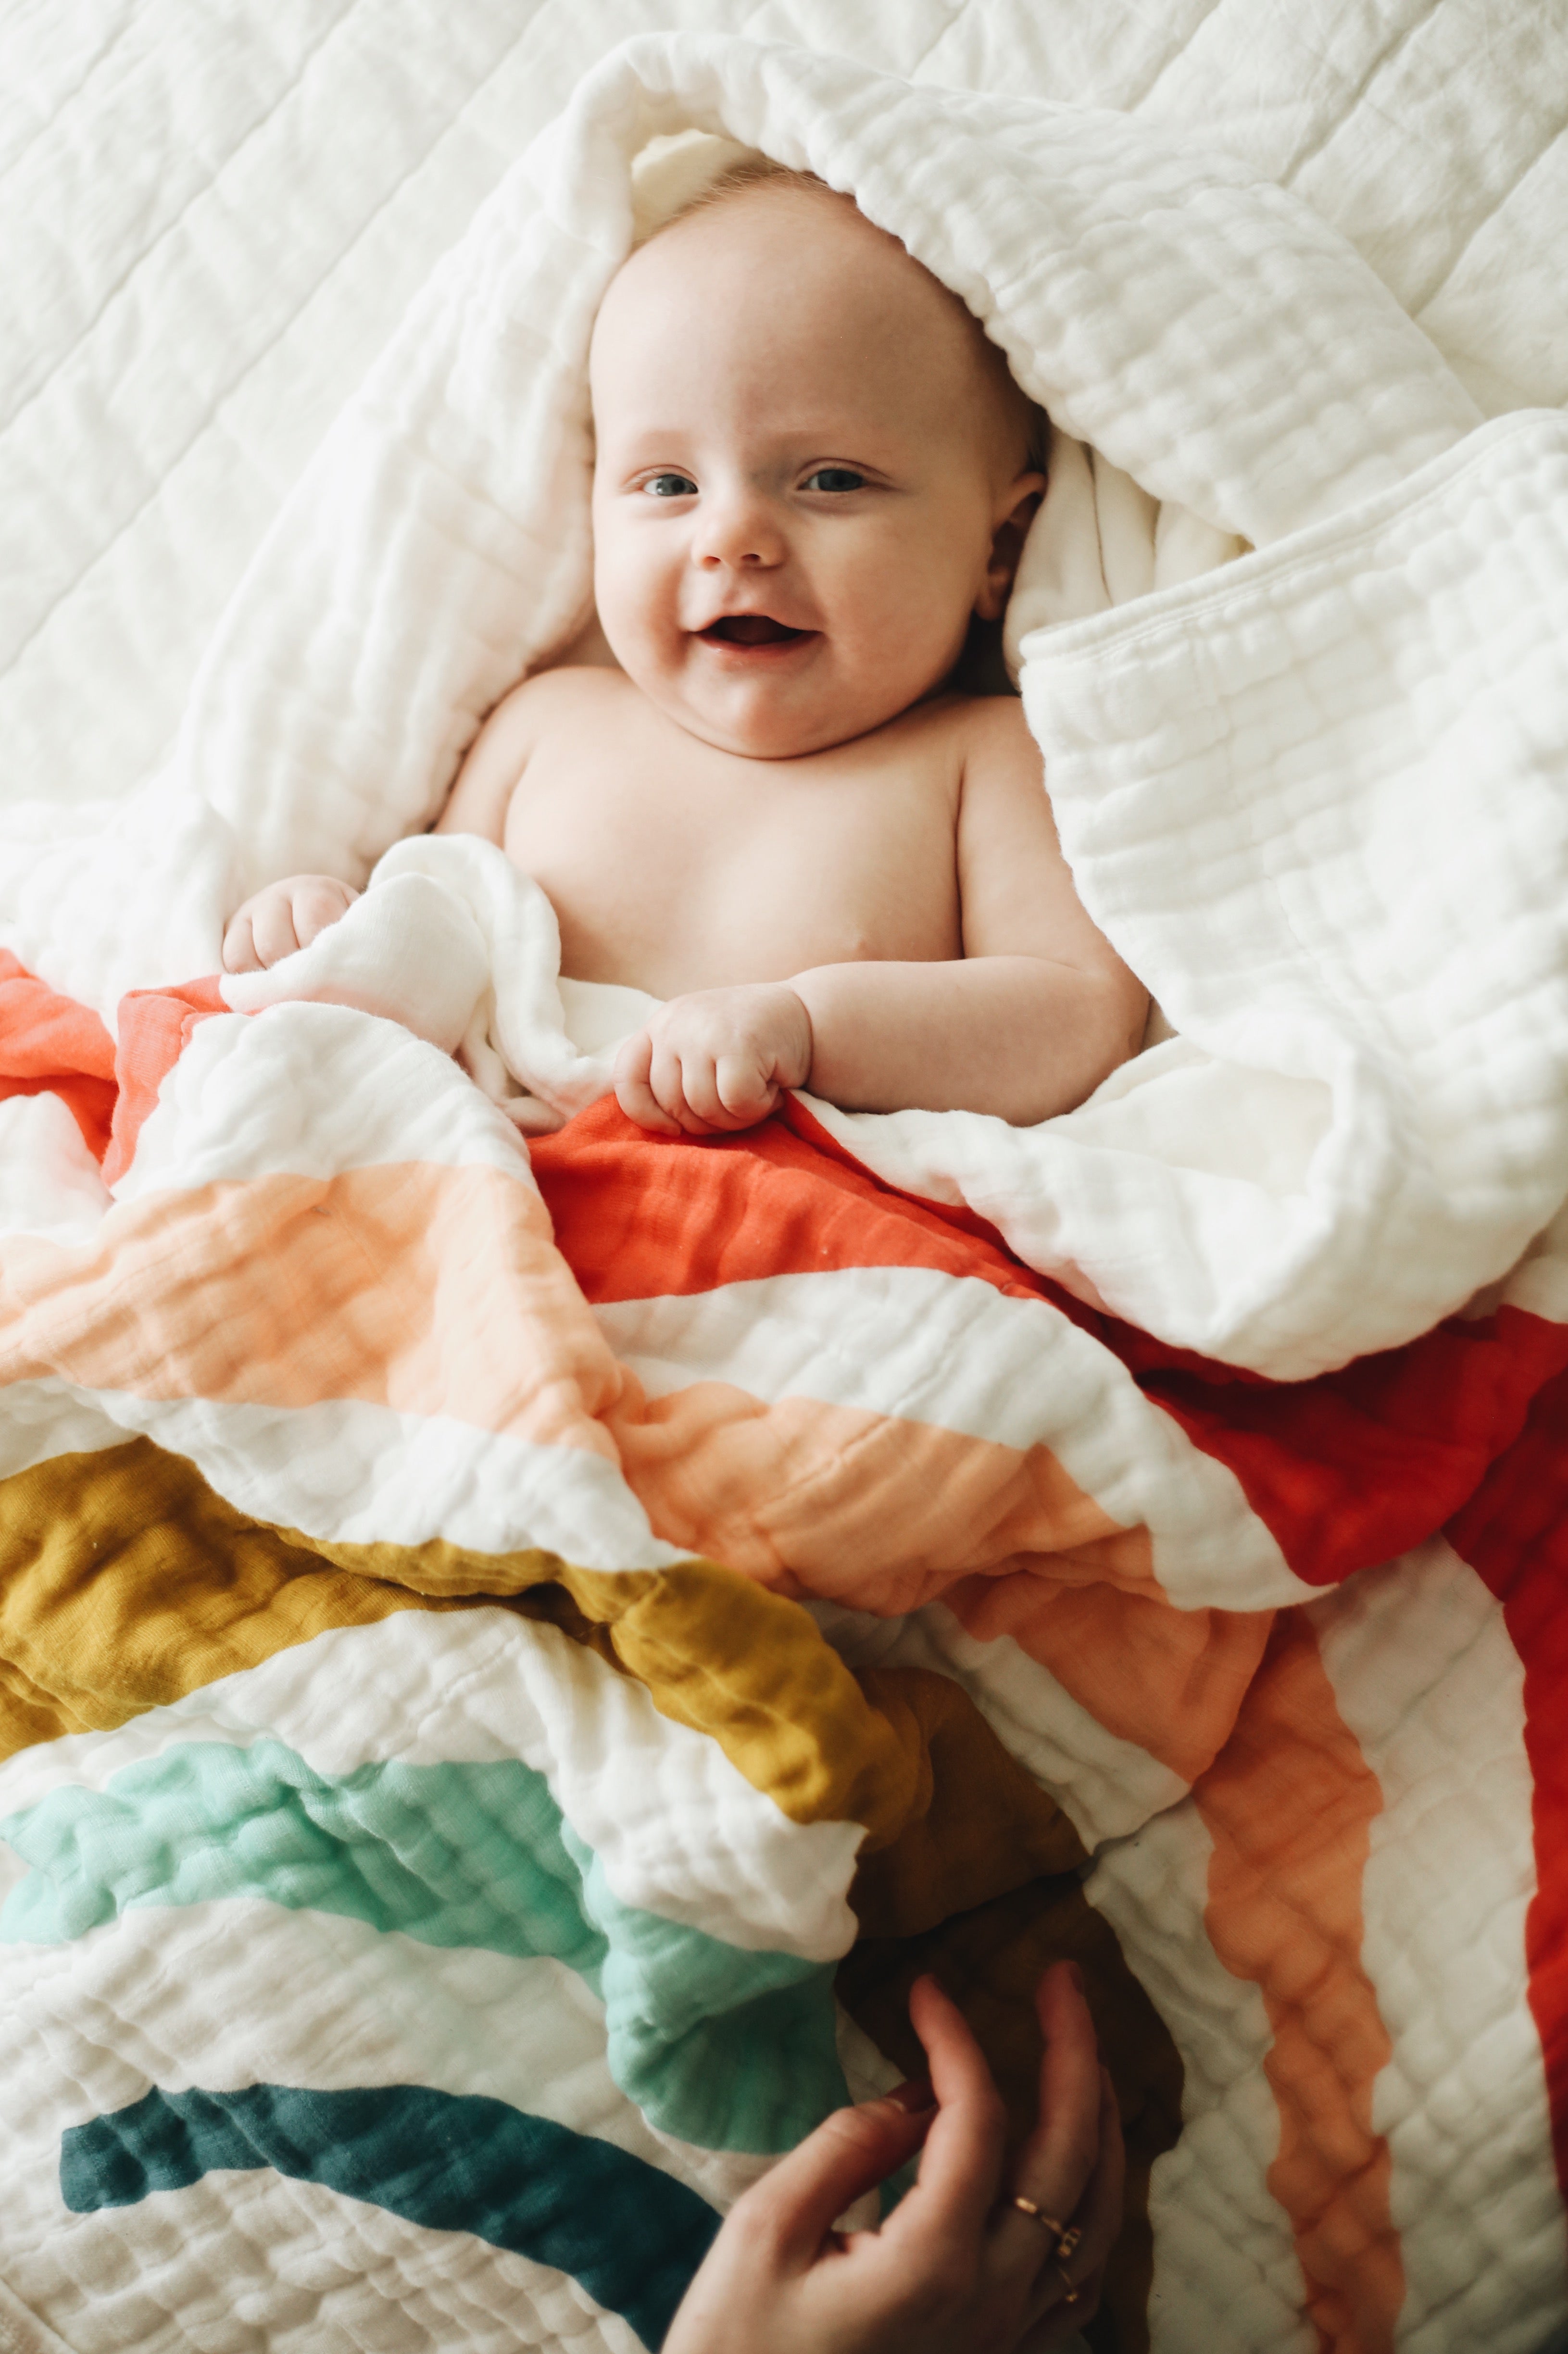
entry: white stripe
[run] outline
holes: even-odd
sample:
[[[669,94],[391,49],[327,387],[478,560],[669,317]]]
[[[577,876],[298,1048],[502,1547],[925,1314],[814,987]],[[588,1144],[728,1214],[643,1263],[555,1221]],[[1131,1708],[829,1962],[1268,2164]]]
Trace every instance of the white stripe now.
[[[90,1239],[111,1203],[99,1169],[64,1098],[50,1090],[0,1099],[0,1236],[26,1232],[69,1246]]]
[[[1533,1243],[1505,1282],[1493,1288],[1499,1299],[1552,1322],[1568,1323],[1568,1210],[1567,1206]],[[1489,1301],[1491,1291],[1481,1298]]]
[[[1156,1577],[1178,1606],[1260,1607],[1302,1600],[1317,1591],[1297,1577],[1228,1469],[1192,1445],[1172,1419],[1147,1399],[1116,1357],[1047,1302],[1006,1295],[986,1282],[927,1268],[895,1267],[826,1270],[729,1284],[691,1297],[658,1297],[599,1305],[594,1311],[610,1345],[654,1396],[703,1379],[727,1382],[770,1404],[793,1395],[930,1424],[1016,1449],[1044,1446],[1116,1523],[1150,1529]]]
[[[368,1761],[488,1763],[515,1757],[543,1773],[566,1818],[599,1859],[611,1890],[626,1903],[702,1930],[743,1950],[779,1950],[827,1961],[847,1951],[856,1929],[845,1898],[863,1829],[854,1822],[795,1823],[736,1769],[715,1740],[658,1712],[646,1688],[549,1626],[486,1606],[452,1614],[408,1610],[368,1627],[331,1629],[112,1732],[77,1734],[26,1749],[0,1766],[0,1815],[18,1812],[61,1787],[103,1787],[116,1770],[182,1742],[214,1739],[243,1746],[270,1733],[323,1774],[346,1775]]]
[[[1305,2287],[1289,2221],[1266,2187],[1266,2174],[1279,2151],[1280,2116],[1262,2066],[1274,2039],[1260,1989],[1226,1970],[1209,1942],[1203,1920],[1213,1842],[1191,1797],[1101,1852],[1085,1893],[1110,1923],[1150,1999],[1176,2041],[1185,2071],[1182,2133],[1174,2149],[1156,2159],[1149,2197],[1154,2236],[1154,2273],[1149,2305],[1152,2354],[1315,2354],[1319,2336],[1303,2317]]]
[[[26,2200],[7,2209],[0,2256],[16,2290],[73,2333],[74,2347],[136,2348],[136,2354],[190,2354],[194,2347],[264,2347],[269,2354],[647,2354],[642,2342],[622,2317],[606,2312],[572,2276],[462,2232],[436,2232],[324,2186],[261,2169],[212,2172],[182,2190],[80,2216],[63,2211],[47,2168]],[[91,2338],[83,2337],[83,2282],[90,2300]]]
[[[119,1391],[64,1390],[59,1393],[113,1419],[120,1432],[142,1435],[193,1463],[217,1492],[247,1516],[330,1542],[413,1546],[439,1538],[485,1554],[540,1549],[581,1567],[609,1571],[662,1567],[690,1559],[690,1553],[653,1537],[644,1510],[612,1460],[588,1447],[535,1444],[444,1416],[407,1414],[370,1400],[330,1399],[294,1408],[194,1398],[146,1399]]]
[[[50,1377],[38,1381],[0,1385],[0,1479],[11,1477],[63,1454],[99,1451],[125,1443],[125,1430],[105,1413],[99,1399]]]
[[[616,2084],[607,2064],[603,2003],[578,1974],[558,1959],[436,1946],[341,1915],[241,1898],[185,1906],[138,1906],[52,1953],[42,1969],[37,1946],[0,1946],[6,2082],[13,2089],[13,2124],[26,2113],[58,2154],[65,2126],[138,2101],[149,2088],[233,2090],[262,2081],[328,2091],[413,2082],[457,2096],[486,2095],[613,2145],[684,2182],[711,2204],[726,2208],[772,2160],[704,2147],[654,2129]],[[297,1990],[286,1999],[258,1999],[281,1987]],[[104,2017],[115,2020],[111,2041],[97,2031]]]
[[[1407,2290],[1394,2340],[1404,2354],[1448,2354],[1457,2346],[1486,2348],[1489,2354],[1531,2354],[1552,2326],[1568,2317],[1568,2246],[1554,2168],[1543,2060],[1528,1999],[1524,1916],[1536,1887],[1531,1769],[1524,1745],[1523,1672],[1499,1605],[1478,1576],[1439,1538],[1383,1570],[1364,1573],[1310,1610],[1340,1711],[1383,1791],[1363,1881],[1364,1959],[1394,2052],[1375,2086],[1373,2121],[1392,2150],[1392,2217],[1400,2231]]]
[[[324,1178],[363,1166],[419,1162],[445,1166],[485,1165],[503,1171],[532,1188],[526,1155],[514,1127],[450,1059],[396,1024],[344,1006],[291,1003],[251,1016],[218,1013],[200,1020],[141,1129],[132,1166],[112,1190],[120,1202],[138,1201],[155,1192],[281,1174]]]

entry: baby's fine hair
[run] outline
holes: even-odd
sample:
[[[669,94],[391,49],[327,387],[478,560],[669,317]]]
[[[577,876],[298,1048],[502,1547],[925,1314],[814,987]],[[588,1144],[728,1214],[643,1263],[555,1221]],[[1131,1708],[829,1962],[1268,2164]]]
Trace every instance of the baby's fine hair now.
[[[690,217],[753,189],[796,190],[838,204],[854,205],[853,197],[835,189],[812,172],[789,167],[761,154],[739,156],[695,190],[639,242],[644,243]],[[1018,386],[999,346],[991,341],[978,321],[973,321],[977,335],[983,346],[987,364],[1010,406],[1015,405],[1024,422],[1022,471],[1047,472],[1051,428],[1044,410]]]

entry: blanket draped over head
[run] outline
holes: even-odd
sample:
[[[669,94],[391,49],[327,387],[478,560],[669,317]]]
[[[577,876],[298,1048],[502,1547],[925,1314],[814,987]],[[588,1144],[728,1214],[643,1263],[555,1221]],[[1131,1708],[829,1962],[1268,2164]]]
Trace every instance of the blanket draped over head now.
[[[531,2343],[656,2344],[725,2202],[840,2098],[913,2058],[899,2001],[923,1937],[985,2011],[1021,2115],[1023,1993],[1046,1953],[1084,1957],[1132,2137],[1129,2227],[1111,2288],[1125,2343],[1244,2353],[1391,2347],[1397,2316],[1446,2315],[1467,2343],[1525,2346],[1564,2297],[1552,2133],[1568,2141],[1568,1894],[1537,1847],[1568,1798],[1550,1670],[1568,1647],[1568,423],[1552,411],[1489,422],[1372,270],[1300,202],[1234,163],[1121,116],[895,82],[842,59],[717,37],[653,36],[614,52],[478,213],[287,500],[217,630],[169,769],[141,799],[88,816],[28,808],[0,818],[0,1691],[5,2061],[0,2274],[60,2328],[77,2275],[111,2301],[162,2255],[156,2192],[200,2200],[207,2233],[313,2232],[349,2270],[344,2211],[368,2201],[400,2265],[456,2233]],[[604,286],[681,177],[739,146],[819,174],[965,301],[1053,422],[1055,455],[1008,630],[1061,837],[1086,908],[1158,999],[1171,1029],[1073,1113],[1028,1131],[973,1114],[848,1115],[806,1097],[747,1136],[703,1146],[641,1138],[609,1100],[609,1056],[637,1001],[567,984],[543,896],[488,844],[422,838],[485,711],[590,613],[588,340]],[[372,886],[332,934],[260,978],[217,979],[226,916],[263,881],[310,869]],[[1103,547],[1107,495],[1145,517],[1150,562],[1121,579]],[[1518,2219],[1516,2262],[1483,2237],[1499,2206]]]

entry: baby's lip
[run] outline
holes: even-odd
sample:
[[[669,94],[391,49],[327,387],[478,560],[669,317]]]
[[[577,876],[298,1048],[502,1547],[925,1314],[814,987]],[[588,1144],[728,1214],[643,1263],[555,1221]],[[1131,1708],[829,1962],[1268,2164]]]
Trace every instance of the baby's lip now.
[[[722,614],[695,632],[706,643],[751,652],[782,650],[816,635],[815,631],[787,623],[763,612],[748,611]]]

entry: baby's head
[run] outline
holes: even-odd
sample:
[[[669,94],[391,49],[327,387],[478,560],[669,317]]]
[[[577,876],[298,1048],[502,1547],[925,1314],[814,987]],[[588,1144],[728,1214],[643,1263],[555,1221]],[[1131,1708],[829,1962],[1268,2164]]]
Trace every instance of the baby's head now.
[[[993,620],[1003,608],[1027,521],[1044,482],[1032,448],[1034,412],[967,308],[846,198],[800,175],[767,168],[731,175],[636,250],[609,286],[595,325],[590,366],[597,452],[593,504],[596,591],[601,625],[622,667],[652,701],[690,732],[729,751],[772,758],[820,750],[879,727],[941,684],[962,652],[972,614]]]

